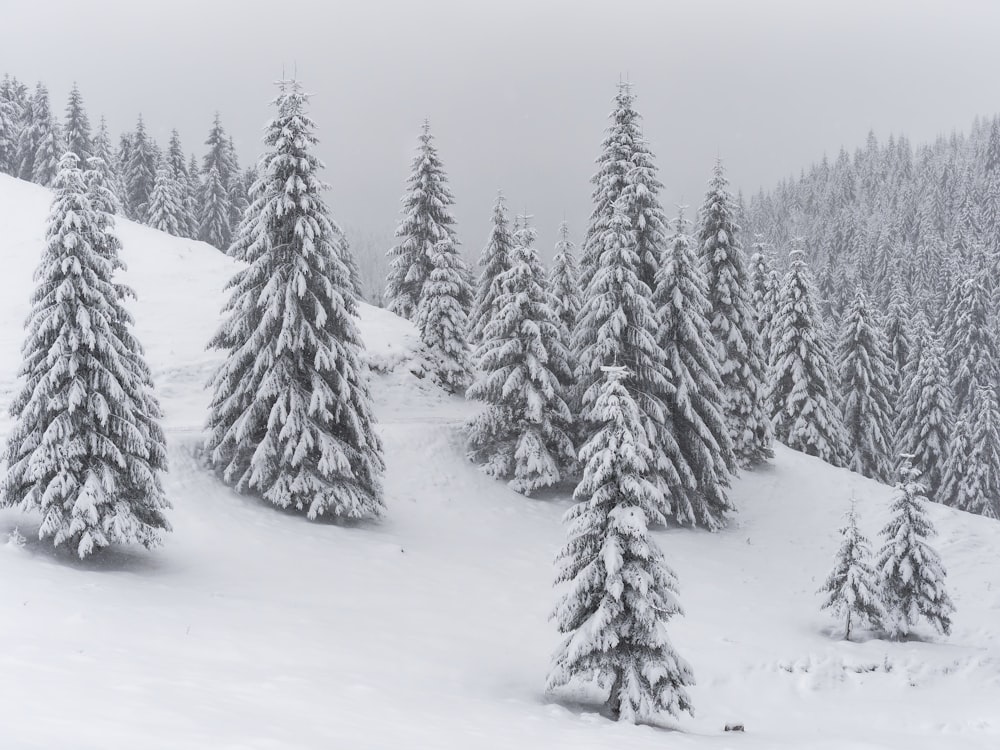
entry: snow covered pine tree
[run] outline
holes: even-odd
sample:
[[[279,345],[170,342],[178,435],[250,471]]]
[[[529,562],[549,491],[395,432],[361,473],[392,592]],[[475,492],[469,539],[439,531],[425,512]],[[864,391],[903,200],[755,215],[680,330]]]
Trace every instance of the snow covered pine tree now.
[[[307,96],[296,81],[283,81],[276,102],[278,115],[268,124],[264,140],[267,150],[260,160],[260,177],[253,187],[250,205],[232,247],[232,255],[247,264],[227,285],[233,292],[225,310],[227,318],[209,346],[226,351],[226,359],[212,379],[213,392],[205,451],[209,464],[239,492],[255,492],[276,506],[304,511],[311,520],[322,514],[351,518],[372,518],[382,513],[382,444],[375,433],[367,372],[360,358],[362,345],[356,323],[357,306],[347,266],[339,253],[347,247],[321,196],[324,186],[316,174],[322,165],[310,148],[317,143],[313,122],[306,113]]]
[[[561,633],[568,634],[554,658],[547,682],[548,691],[564,686],[577,678],[594,679],[611,691],[606,702],[615,718],[636,723],[654,721],[658,714],[693,710],[685,687],[695,683],[689,665],[676,653],[667,635],[666,621],[682,611],[676,597],[676,579],[647,528],[650,523],[665,523],[659,509],[664,505],[652,468],[653,459],[640,411],[624,385],[624,368],[608,368],[592,412],[602,426],[579,454],[585,465],[584,475],[574,494],[575,504],[566,514],[568,541],[557,557],[557,584],[567,584],[553,616]]]
[[[845,639],[850,640],[852,629],[859,621],[877,628],[882,628],[884,613],[877,579],[871,565],[871,552],[868,541],[859,531],[855,500],[846,515],[846,524],[840,530],[842,542],[837,554],[835,565],[819,593],[827,594],[821,608],[832,610],[835,616],[845,619]]]
[[[925,540],[936,533],[926,513],[924,487],[918,480],[919,476],[906,459],[900,470],[901,481],[896,484],[896,497],[891,506],[891,518],[880,534],[884,541],[875,566],[886,611],[885,627],[892,638],[902,638],[908,634],[921,616],[928,620],[938,632],[948,635],[951,625],[950,615],[955,609],[945,589],[945,570],[937,553]]]
[[[511,257],[513,250],[513,240],[506,206],[503,194],[498,192],[493,214],[491,230],[488,242],[482,252],[479,264],[482,269],[476,291],[475,301],[469,317],[469,341],[473,344],[478,344],[483,341],[484,330],[490,322],[497,309],[496,299],[499,294],[499,279],[511,266]]]
[[[697,239],[705,276],[709,326],[715,341],[715,357],[718,364],[723,410],[737,460],[742,467],[749,468],[773,456],[772,431],[765,398],[765,369],[756,320],[750,305],[751,288],[735,219],[735,208],[721,160],[718,160],[699,217],[700,225]]]
[[[574,467],[575,454],[570,432],[572,416],[564,398],[572,379],[563,327],[552,308],[544,285],[545,275],[534,244],[535,232],[529,225],[529,217],[523,216],[516,234],[509,269],[499,277],[495,297],[496,308],[483,332],[483,341],[477,352],[480,374],[466,395],[490,404],[470,425],[470,459],[484,462],[484,470],[492,476],[508,480],[512,489],[530,495],[532,491],[559,483],[565,469]]]
[[[114,270],[119,267],[111,217],[92,204],[75,155],[71,151],[61,158],[46,234],[47,245],[35,277],[38,282],[28,320],[21,374],[26,383],[10,407],[15,421],[5,452],[9,470],[0,487],[1,505],[42,512],[39,538],[70,546],[81,558],[112,544],[155,546],[170,527],[163,513],[169,507],[158,476],[166,468],[163,435],[157,422],[159,414],[141,348],[131,332],[132,322],[121,301],[129,289],[111,281]]]

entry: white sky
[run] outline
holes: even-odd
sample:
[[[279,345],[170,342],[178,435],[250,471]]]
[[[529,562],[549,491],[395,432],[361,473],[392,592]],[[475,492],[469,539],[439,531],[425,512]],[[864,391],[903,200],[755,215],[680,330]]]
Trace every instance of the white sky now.
[[[458,202],[459,235],[467,252],[476,256],[486,237],[493,195],[502,186],[515,209],[533,213],[546,251],[564,214],[578,239],[589,211],[590,176],[620,74],[633,80],[647,135],[657,154],[669,213],[678,201],[697,206],[717,152],[724,157],[734,184],[751,193],[844,146],[854,149],[873,127],[881,140],[890,132],[906,132],[916,144],[953,129],[967,129],[974,115],[1000,112],[1000,3],[989,0],[729,0],[280,0],[9,0],[4,3],[4,42],[0,49],[0,68],[30,83],[47,81],[59,114],[73,80],[78,81],[93,121],[105,113],[115,134],[133,124],[139,111],[161,143],[176,126],[187,149],[200,155],[214,110],[219,109],[245,164],[255,158],[275,79],[294,69],[313,97],[335,218],[344,225],[388,237],[398,220],[398,204],[422,119],[429,117]]]

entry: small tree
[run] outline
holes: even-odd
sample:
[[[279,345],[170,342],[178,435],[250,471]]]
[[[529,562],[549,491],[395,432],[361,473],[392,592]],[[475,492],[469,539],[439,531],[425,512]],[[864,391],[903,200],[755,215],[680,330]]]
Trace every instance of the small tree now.
[[[482,269],[476,291],[475,299],[469,319],[470,342],[477,343],[483,341],[484,332],[497,311],[497,298],[500,294],[499,279],[512,265],[513,241],[506,205],[502,193],[498,193],[494,208],[490,237],[482,252],[479,264]]]
[[[168,164],[164,163],[157,170],[154,188],[150,198],[148,221],[149,227],[177,236],[183,236],[187,223],[178,182],[174,176]]]
[[[848,307],[841,322],[842,329],[839,351],[843,422],[846,429],[849,457],[846,467],[867,477],[889,482],[892,473],[890,440],[893,420],[892,405],[894,398],[894,366],[886,353],[888,348],[881,331],[874,319],[863,291],[859,288],[852,302]]]
[[[559,240],[556,245],[549,280],[549,290],[553,300],[553,310],[571,337],[574,332],[581,307],[581,291],[579,287],[579,271],[574,251],[575,247],[569,238],[569,230],[567,222],[563,221],[559,228]]]
[[[563,395],[572,378],[563,328],[552,309],[544,285],[544,271],[534,246],[535,231],[528,226],[528,217],[524,217],[515,239],[510,269],[500,276],[497,291],[496,310],[485,330],[483,341],[477,352],[480,374],[467,393],[468,397],[484,401],[490,406],[470,424],[470,458],[484,462],[484,470],[492,476],[509,480],[513,490],[529,495],[532,491],[559,483],[565,469],[575,464],[573,445],[569,433],[573,417]]]
[[[845,639],[850,640],[852,628],[858,620],[874,627],[881,627],[884,615],[876,577],[870,563],[871,553],[868,541],[859,530],[855,503],[853,499],[846,517],[846,524],[840,530],[842,541],[836,557],[835,565],[819,593],[826,595],[821,609],[830,609],[836,617],[845,619]]]
[[[417,374],[430,374],[436,382],[450,392],[462,391],[467,386],[472,369],[467,338],[467,316],[462,302],[467,296],[467,282],[463,275],[464,265],[451,239],[445,238],[434,245],[431,256],[432,270],[423,286],[414,322],[419,331],[423,347],[421,361],[417,365]]]
[[[840,415],[836,409],[832,381],[833,368],[814,301],[814,294],[801,249],[794,249],[790,255],[790,269],[783,281],[773,328],[770,401],[775,437],[789,446],[837,466],[844,465],[846,449],[844,433]]]
[[[886,624],[889,635],[894,638],[905,637],[920,618],[924,618],[940,633],[949,634],[951,626],[950,614],[955,610],[945,588],[945,570],[937,553],[925,540],[936,533],[925,511],[924,487],[918,480],[919,476],[906,460],[900,471],[901,479],[896,486],[896,497],[891,506],[891,519],[881,532],[884,543],[877,557],[876,567],[887,615]]]
[[[557,557],[557,584],[568,584],[553,615],[560,632],[568,635],[554,657],[547,683],[548,691],[565,685],[576,678],[595,679],[611,690],[607,701],[614,718],[636,723],[649,721],[659,714],[692,711],[686,688],[694,682],[690,666],[676,654],[666,632],[666,621],[682,611],[676,597],[676,580],[654,538],[648,533],[648,524],[665,522],[659,510],[664,504],[651,469],[654,460],[639,409],[622,382],[626,372],[620,368],[609,368],[592,411],[603,425],[581,451],[580,459],[587,467],[574,495],[576,503],[567,513],[568,541]]]
[[[163,513],[169,508],[158,477],[165,468],[164,438],[157,422],[159,414],[139,344],[131,334],[132,322],[121,301],[129,289],[111,281],[117,261],[109,217],[92,206],[75,154],[67,153],[61,162],[46,234],[47,244],[36,276],[37,284],[28,321],[21,374],[25,385],[10,407],[15,420],[5,455],[9,470],[0,487],[0,505],[42,513],[39,537],[72,547],[81,558],[114,543],[154,546],[170,527]]]

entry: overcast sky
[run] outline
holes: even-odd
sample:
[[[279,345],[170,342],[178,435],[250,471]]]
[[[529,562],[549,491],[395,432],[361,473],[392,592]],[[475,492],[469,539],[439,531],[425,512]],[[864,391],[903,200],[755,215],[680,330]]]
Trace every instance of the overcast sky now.
[[[734,184],[751,194],[843,145],[853,150],[873,128],[880,137],[905,131],[916,144],[953,129],[967,129],[974,115],[1000,112],[1000,3],[992,0],[755,0],[716,2],[705,0],[279,0],[5,0],[1,68],[28,82],[46,81],[61,114],[71,82],[78,81],[93,121],[104,113],[115,133],[132,126],[139,111],[161,143],[176,126],[187,150],[201,153],[213,112],[219,110],[245,164],[256,158],[276,79],[295,71],[311,93],[335,218],[346,226],[387,237],[397,223],[399,200],[421,122],[428,117],[456,195],[460,237],[467,252],[477,254],[486,237],[493,195],[502,187],[516,210],[534,214],[544,249],[553,244],[558,223],[565,215],[578,239],[589,211],[590,177],[619,76],[630,77],[660,169],[669,213],[678,201],[697,206],[716,154],[723,156]]]

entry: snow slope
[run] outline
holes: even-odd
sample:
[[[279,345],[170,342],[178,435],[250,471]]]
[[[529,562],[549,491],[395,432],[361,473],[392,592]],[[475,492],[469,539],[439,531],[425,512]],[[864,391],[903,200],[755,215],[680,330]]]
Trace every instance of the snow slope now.
[[[562,542],[567,493],[527,500],[479,473],[463,459],[460,425],[476,408],[417,381],[400,366],[417,340],[409,323],[366,305],[361,324],[377,374],[373,385],[388,459],[386,520],[349,528],[310,522],[232,493],[199,468],[195,455],[207,401],[203,386],[217,358],[202,347],[215,328],[232,262],[212,248],[121,221],[128,279],[140,297],[132,306],[166,412],[171,468],[166,484],[175,531],[158,550],[116,550],[82,563],[33,542],[38,520],[0,512],[0,748],[283,750],[294,748],[355,749],[751,748],[928,750],[1000,747],[1000,523],[937,507],[931,510],[958,611],[952,636],[898,644],[840,642],[814,594],[830,568],[841,515],[853,493],[869,537],[884,523],[889,489],[780,447],[773,465],[740,479],[732,492],[742,511],[730,528],[717,534],[678,529],[660,533],[660,540],[680,579],[685,616],[671,622],[677,648],[692,664],[699,684],[691,691],[698,715],[675,723],[677,731],[614,724],[590,707],[554,703],[540,692],[557,636],[547,617],[554,602],[551,559]],[[16,381],[21,330],[48,207],[47,191],[0,176],[0,408],[5,410]],[[4,542],[15,526],[29,539],[23,546]],[[723,734],[725,722],[743,722],[746,735]]]

